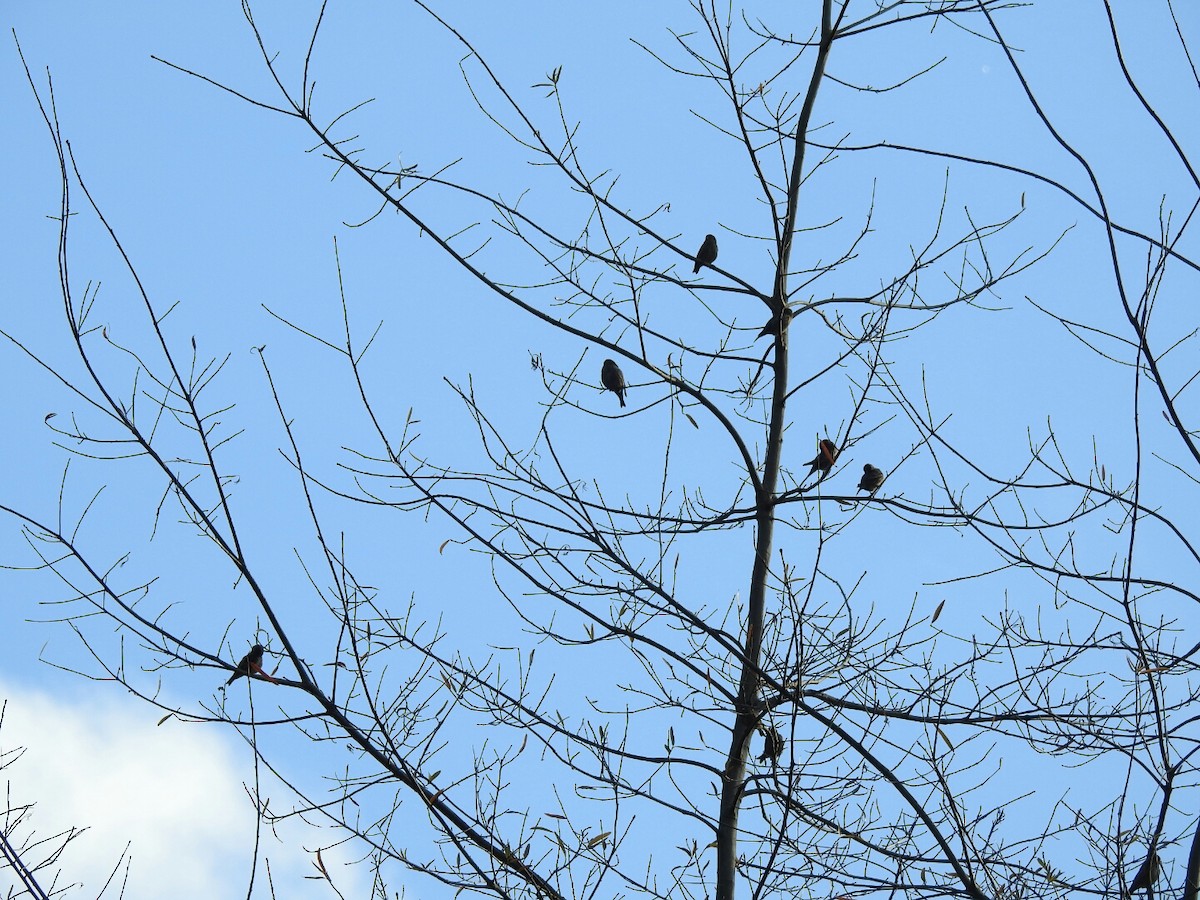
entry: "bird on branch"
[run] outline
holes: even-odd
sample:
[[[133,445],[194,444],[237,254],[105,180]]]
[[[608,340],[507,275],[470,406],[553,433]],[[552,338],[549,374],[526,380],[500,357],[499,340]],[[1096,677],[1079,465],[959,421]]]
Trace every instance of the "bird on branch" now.
[[[881,470],[868,463],[863,466],[863,474],[858,486],[858,490],[874,494],[882,484],[885,478],[885,473]]]
[[[623,373],[615,361],[607,358],[602,365],[601,376],[601,382],[604,388],[617,394],[622,408],[626,406],[625,399],[626,385]]]
[[[263,669],[262,664],[264,653],[264,647],[259,644],[255,644],[239,663],[235,670],[226,683],[226,687],[240,677],[257,675],[274,684],[279,683]]]
[[[790,307],[784,306],[782,309],[782,316],[774,312],[769,320],[759,333],[758,337],[774,337],[776,333],[776,329],[783,331],[787,329],[793,317],[794,313]]]
[[[1129,886],[1129,895],[1142,890],[1149,892],[1153,885],[1158,880],[1161,869],[1161,860],[1157,853],[1152,850],[1142,864]]]
[[[695,257],[693,274],[697,274],[702,266],[711,266],[717,258],[718,254],[718,247],[716,237],[712,234],[707,234]]]
[[[838,455],[839,451],[835,444],[827,439],[821,439],[818,446],[819,451],[816,457],[807,464],[811,467],[808,476],[819,470],[821,474],[820,478],[824,478],[832,468]]]
[[[779,759],[784,749],[784,738],[775,726],[768,726],[764,727],[760,725],[759,730],[764,734],[764,744],[762,752],[757,759],[761,762],[769,761],[773,764]]]

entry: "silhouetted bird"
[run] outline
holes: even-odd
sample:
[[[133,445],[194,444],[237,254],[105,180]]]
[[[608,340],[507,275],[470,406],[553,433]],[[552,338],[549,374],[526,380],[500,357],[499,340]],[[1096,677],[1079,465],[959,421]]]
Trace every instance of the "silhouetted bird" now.
[[[616,362],[611,359],[606,359],[602,365],[601,376],[601,381],[604,388],[617,394],[621,407],[625,407],[626,383],[622,372]]]
[[[886,474],[881,470],[868,463],[863,466],[863,474],[858,486],[858,490],[862,491],[866,491],[873,494],[882,484]]]
[[[781,755],[784,749],[784,738],[775,727],[770,726],[763,731],[764,737],[764,745],[763,750],[757,760],[763,762],[769,760],[773,763],[777,761]]]
[[[824,477],[832,468],[839,452],[833,442],[827,439],[822,439],[819,443],[819,451],[816,457],[809,463],[810,467],[809,476],[819,469]]]
[[[226,684],[231,684],[240,677],[257,674],[274,683],[275,679],[266,673],[261,664],[264,654],[264,649],[262,645],[256,643],[242,659]]]
[[[707,234],[700,248],[695,257],[694,270],[694,274],[699,272],[700,268],[707,265],[711,266],[717,258],[718,254],[718,247],[716,237],[711,234]]]
[[[1157,853],[1152,851],[1143,863],[1129,886],[1129,894],[1149,888],[1159,877],[1161,865],[1160,859]]]
[[[773,337],[780,318],[780,316],[773,314],[769,320],[759,333],[758,337]],[[794,314],[790,308],[786,306],[783,308],[782,321],[782,330],[786,330]]]

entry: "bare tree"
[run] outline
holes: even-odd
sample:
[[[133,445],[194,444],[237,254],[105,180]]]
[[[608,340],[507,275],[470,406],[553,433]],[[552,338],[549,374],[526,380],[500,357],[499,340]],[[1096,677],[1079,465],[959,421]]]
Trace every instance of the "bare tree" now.
[[[0,879],[6,900],[28,897],[32,900],[44,900],[65,895],[81,886],[78,882],[63,880],[64,860],[68,847],[87,830],[73,825],[52,834],[40,833],[34,826],[36,803],[18,802],[13,797],[13,777],[7,777],[3,788],[4,808],[0,816],[0,858],[3,862]],[[19,768],[27,749],[14,746],[0,751],[0,772],[8,773]],[[129,859],[122,854],[97,896],[102,896],[115,883],[117,897],[124,897],[124,890],[117,878],[124,867],[127,875]],[[0,703],[0,730],[4,726],[7,701]]]
[[[309,412],[259,352],[312,552],[299,554],[312,602],[282,597],[242,542],[232,440],[244,427],[218,393],[224,363],[180,342],[82,175],[44,89],[38,95],[62,168],[60,271],[66,324],[83,366],[70,425],[48,421],[60,446],[78,455],[149,463],[147,507],[157,533],[173,523],[206,542],[190,557],[199,570],[217,560],[255,603],[256,630],[204,622],[117,560],[103,561],[68,527],[5,506],[77,611],[68,614],[109,676],[157,704],[155,682],[186,669],[217,669],[254,702],[246,716],[221,696],[167,713],[236,726],[296,799],[286,812],[260,803],[263,822],[296,815],[337,823],[369,859],[378,897],[402,868],[457,890],[507,897],[919,897],[1198,896],[1200,853],[1196,753],[1195,491],[1200,472],[1191,392],[1198,375],[1188,285],[1199,269],[1190,229],[1200,187],[1189,156],[1190,130],[1148,98],[1107,1],[1082,14],[1108,27],[1106,66],[1141,116],[1130,130],[1183,173],[1148,228],[1139,210],[1115,201],[1096,146],[1074,138],[1089,85],[1033,77],[1017,48],[1037,35],[1047,7],[986,0],[826,0],[802,10],[744,11],[696,1],[687,29],[643,45],[664,71],[722,99],[722,115],[710,119],[714,156],[736,147],[753,211],[677,229],[665,197],[628,197],[605,162],[590,164],[562,67],[528,94],[508,86],[469,35],[421,2],[415,4],[461,45],[463,74],[480,111],[536,168],[521,202],[456,176],[454,162],[390,164],[391,153],[362,149],[351,110],[322,110],[315,84],[325,6],[292,76],[246,4],[243,9],[277,93],[264,97],[173,60],[166,65],[288,121],[326,156],[352,201],[376,204],[370,227],[402,231],[413,254],[450,259],[478,290],[451,318],[478,304],[503,303],[527,317],[542,397],[532,438],[518,415],[480,400],[473,384],[447,384],[476,433],[473,459],[384,408],[393,386],[380,359],[425,336],[360,326],[343,289],[341,333],[328,335],[281,305],[270,313],[353,379],[353,404],[373,434],[328,467],[309,464],[312,441],[343,447],[339,434],[301,431]],[[438,599],[378,585],[384,562],[357,554],[354,530],[412,515],[452,532],[442,551],[486,558],[486,572],[463,565],[499,635],[491,648],[459,643]],[[144,315],[141,335],[111,336],[67,268],[77,191],[120,253]],[[1037,165],[1014,162],[991,132],[946,145],[931,134],[956,103],[982,105],[953,75],[956,61],[1002,63],[1025,140],[1047,148]],[[1050,384],[1083,359],[1126,392],[1100,408],[1119,439],[1079,418],[1060,431],[1049,410],[1087,393]],[[1167,33],[1195,97],[1188,27],[1168,2],[1139,14]],[[871,47],[914,46],[905,74],[880,87]],[[1100,296],[1079,316],[1052,298],[1073,272]],[[1019,390],[1028,451],[992,430]],[[98,612],[135,640],[119,657],[89,629]],[[74,515],[123,522],[128,506],[97,501]],[[708,179],[703,148],[670,161]],[[313,778],[287,753],[297,744],[324,774]],[[325,616],[324,641],[303,629],[314,607]],[[988,372],[969,357],[1007,362]]]

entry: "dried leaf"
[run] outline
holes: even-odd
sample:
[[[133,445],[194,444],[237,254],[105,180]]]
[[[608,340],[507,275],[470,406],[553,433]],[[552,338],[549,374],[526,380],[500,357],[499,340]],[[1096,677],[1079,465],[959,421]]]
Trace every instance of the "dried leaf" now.
[[[931,619],[931,624],[935,623],[939,617],[944,607],[945,603],[945,598],[937,606],[933,615]]]
[[[954,751],[956,749],[954,744],[950,740],[943,730],[939,726],[936,729],[937,734],[943,739],[951,751]]]
[[[696,420],[689,414],[685,412],[685,416],[692,425],[697,429],[699,429],[699,426]]]
[[[611,832],[604,832],[595,838],[594,838],[586,844],[586,849],[591,849],[603,842],[610,836]]]
[[[445,548],[450,542],[451,539],[447,539],[440,545],[438,553],[442,554]]]
[[[174,713],[169,713],[164,716],[158,721],[157,726],[160,726],[166,722],[166,721],[174,716]]]

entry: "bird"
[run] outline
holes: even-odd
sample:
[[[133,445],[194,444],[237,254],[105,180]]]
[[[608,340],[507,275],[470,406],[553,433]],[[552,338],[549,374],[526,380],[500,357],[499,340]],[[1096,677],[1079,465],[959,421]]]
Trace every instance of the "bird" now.
[[[863,466],[863,474],[858,486],[858,490],[862,491],[866,491],[872,494],[882,485],[885,477],[885,473],[876,467],[868,463]]]
[[[819,469],[823,478],[830,471],[838,455],[839,451],[835,444],[827,439],[821,439],[819,443],[819,451],[816,457],[808,463],[810,467],[809,476]]]
[[[1152,850],[1142,864],[1129,886],[1129,893],[1145,890],[1152,886],[1157,881],[1161,867],[1161,862],[1157,852]]]
[[[718,254],[718,247],[716,237],[712,234],[707,234],[702,244],[695,257],[693,273],[698,273],[701,267],[713,264],[717,258]]]
[[[758,337],[772,337],[775,335],[777,326],[781,317],[782,323],[778,330],[787,330],[794,313],[791,308],[784,306],[782,310],[782,316],[774,313],[759,333]]]
[[[784,738],[773,725],[765,729],[760,728],[764,736],[764,743],[763,750],[757,760],[761,762],[767,761],[776,762],[782,754],[784,747]]]
[[[235,671],[225,684],[231,684],[240,677],[257,674],[275,684],[275,679],[265,672],[261,665],[264,654],[264,647],[260,644],[255,644],[239,663]]]
[[[625,400],[626,384],[622,371],[613,359],[605,359],[601,372],[601,381],[604,388],[617,394],[622,408],[626,406]]]

